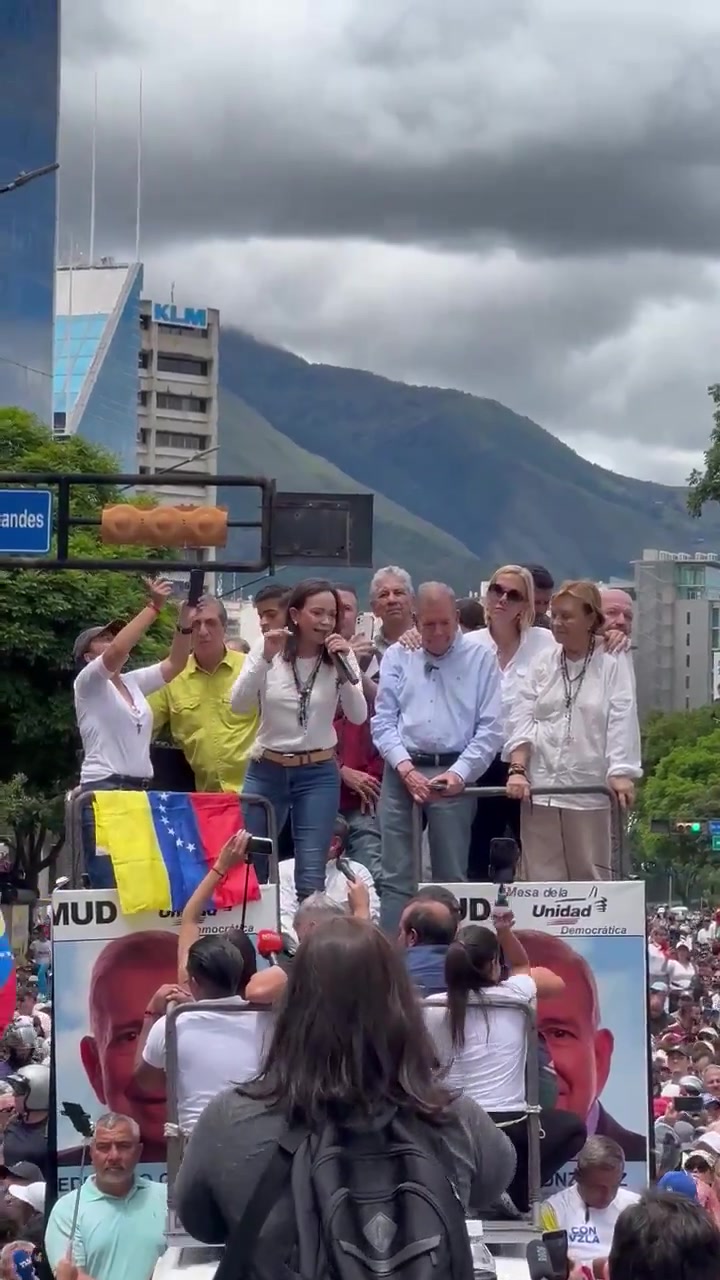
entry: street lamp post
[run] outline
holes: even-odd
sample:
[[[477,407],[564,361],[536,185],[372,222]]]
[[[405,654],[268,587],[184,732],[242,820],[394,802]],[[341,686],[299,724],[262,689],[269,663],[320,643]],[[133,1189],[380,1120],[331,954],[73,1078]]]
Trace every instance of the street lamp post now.
[[[47,175],[58,170],[60,166],[57,162],[27,172],[23,171],[14,179],[10,182],[0,186],[0,196],[14,191],[37,179]]]

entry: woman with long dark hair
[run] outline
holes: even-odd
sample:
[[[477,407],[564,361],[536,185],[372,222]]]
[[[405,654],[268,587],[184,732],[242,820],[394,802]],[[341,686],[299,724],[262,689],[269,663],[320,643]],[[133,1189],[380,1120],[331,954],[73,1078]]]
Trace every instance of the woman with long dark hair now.
[[[421,1143],[435,1151],[465,1208],[473,1185],[473,1202],[486,1207],[499,1198],[512,1177],[514,1158],[511,1144],[470,1098],[456,1098],[436,1076],[437,1057],[406,969],[391,942],[368,922],[346,918],[330,920],[306,936],[290,970],[287,997],[280,1008],[266,1060],[258,1078],[214,1098],[198,1121],[187,1149],[175,1190],[175,1203],[183,1224],[192,1237],[210,1243],[224,1242],[241,1216],[288,1123],[319,1135],[327,1123],[351,1128],[372,1124],[394,1107]],[[260,1247],[271,1249],[275,1243],[272,1214],[260,1236]]]
[[[368,715],[359,671],[350,643],[337,633],[342,608],[331,582],[314,578],[297,584],[287,600],[287,626],[267,631],[253,647],[230,694],[231,710],[242,714],[259,703],[261,719],[251,762],[245,775],[244,793],[265,797],[274,809],[278,833],[290,815],[294,845],[296,889],[299,901],[325,888],[326,865],[339,805],[340,777],[336,756],[337,735],[333,724],[339,704],[350,722],[361,725]],[[248,829],[253,830],[260,819],[250,806],[245,818]],[[354,685],[334,659],[339,657],[358,680]]]
[[[523,1213],[528,1210],[528,1138],[525,1076],[527,1049],[526,1020],[517,1007],[535,1003],[538,995],[557,994],[564,986],[563,980],[544,968],[531,968],[524,948],[513,932],[511,911],[495,913],[496,932],[484,926],[468,925],[461,930],[448,948],[445,964],[447,993],[426,998],[425,1017],[440,1059],[446,1070],[445,1082],[482,1106],[507,1133],[517,1152],[517,1167],[509,1196]],[[583,1121],[573,1113],[542,1109],[541,1117],[542,1137],[540,1152],[543,1185],[582,1148],[587,1134]],[[489,997],[507,1004],[507,1010],[488,1003]],[[509,976],[503,980],[502,964],[509,970]]]

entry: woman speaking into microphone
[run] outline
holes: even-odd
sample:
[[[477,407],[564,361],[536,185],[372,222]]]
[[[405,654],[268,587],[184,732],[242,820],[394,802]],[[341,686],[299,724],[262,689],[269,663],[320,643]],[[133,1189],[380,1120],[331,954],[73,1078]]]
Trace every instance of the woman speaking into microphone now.
[[[368,715],[358,665],[349,643],[336,632],[342,608],[333,586],[325,580],[305,580],[295,587],[288,598],[286,628],[269,631],[254,645],[232,689],[230,700],[232,711],[243,714],[260,704],[260,725],[244,785],[246,794],[265,798],[273,807],[278,832],[290,815],[294,845],[296,889],[299,901],[325,888],[326,864],[339,804],[340,778],[336,755],[337,738],[333,723],[339,707],[350,722],[361,725]],[[257,824],[257,814],[246,813],[246,824],[251,831]]]
[[[85,629],[76,639],[72,653],[78,672],[74,685],[74,697],[77,721],[83,748],[83,758],[80,773],[80,789],[84,791],[111,790],[143,790],[149,788],[153,771],[150,756],[153,719],[147,696],[160,689],[183,670],[189,657],[195,607],[182,604],[170,652],[163,661],[127,672],[123,669],[132,651],[161,613],[171,594],[172,584],[165,581],[146,581],[149,601],[127,624],[111,622]],[[87,873],[93,888],[109,888],[114,881],[110,859],[95,857],[95,829],[92,805],[86,804],[82,813],[83,846]]]

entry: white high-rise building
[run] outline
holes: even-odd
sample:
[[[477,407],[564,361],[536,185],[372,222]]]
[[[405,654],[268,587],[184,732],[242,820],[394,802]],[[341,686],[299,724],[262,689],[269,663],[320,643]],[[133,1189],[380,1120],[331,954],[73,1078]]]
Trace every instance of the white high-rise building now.
[[[217,473],[219,316],[218,310],[143,300],[140,305],[140,330],[138,416],[138,472],[197,472],[212,476]],[[160,487],[156,492],[158,501],[171,504],[188,503],[214,505],[217,498],[214,486],[176,486]]]

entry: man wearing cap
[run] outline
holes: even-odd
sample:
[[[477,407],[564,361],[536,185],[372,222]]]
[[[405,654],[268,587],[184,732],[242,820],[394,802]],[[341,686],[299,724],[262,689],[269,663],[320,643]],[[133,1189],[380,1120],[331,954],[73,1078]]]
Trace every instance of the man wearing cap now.
[[[130,654],[162,611],[172,591],[172,584],[164,581],[148,581],[149,603],[126,625],[114,622],[88,628],[78,636],[73,649],[73,656],[78,672],[74,685],[75,710],[83,749],[79,788],[84,791],[148,789],[152,779],[150,748],[153,720],[147,696],[163,687],[184,669],[190,653],[194,608],[183,603],[168,658],[161,662],[123,674],[123,668]],[[86,870],[93,888],[110,888],[114,882],[110,859],[96,857],[93,808],[89,803],[83,808],[82,823]]]
[[[653,1038],[663,1035],[671,1020],[670,1015],[666,1012],[668,991],[667,984],[661,980],[656,980],[651,983],[649,994],[648,1024],[650,1033]]]
[[[30,1183],[13,1183],[8,1187],[5,1199],[6,1212],[15,1224],[18,1236],[37,1246],[42,1245],[44,1228],[44,1213],[46,1185],[43,1179]]]
[[[688,1052],[685,1046],[674,1038],[666,1037],[659,1046],[666,1054],[668,1068],[670,1072],[670,1081],[674,1084],[679,1084],[681,1078],[688,1075],[689,1067],[689,1059]]]
[[[8,1079],[15,1096],[16,1118],[7,1128],[4,1139],[4,1159],[8,1167],[14,1167],[26,1160],[40,1167],[44,1176],[47,1168],[48,1154],[47,1126],[49,1112],[50,1068],[43,1064],[32,1064],[22,1068]]]

